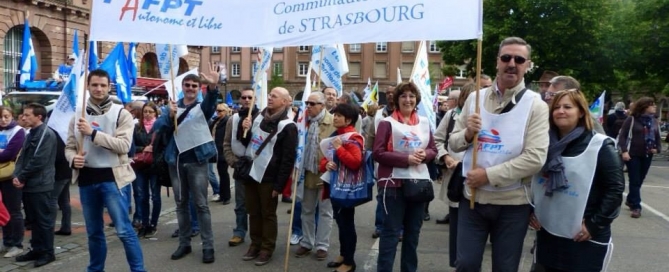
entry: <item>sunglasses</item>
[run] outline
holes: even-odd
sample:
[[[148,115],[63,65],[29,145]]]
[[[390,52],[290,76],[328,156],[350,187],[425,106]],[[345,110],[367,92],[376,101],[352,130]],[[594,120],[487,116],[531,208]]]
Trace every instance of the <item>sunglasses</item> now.
[[[252,100],[253,97],[251,96],[241,96],[240,99],[245,100]]]
[[[505,63],[507,63],[511,61],[512,58],[516,64],[522,64],[529,60],[521,56],[515,56],[507,54],[505,54],[500,56],[499,55],[500,60]]]
[[[187,88],[198,88],[199,86],[198,84],[194,84],[184,83],[183,86]]]
[[[216,112],[220,113],[224,112],[224,110],[216,110]]]
[[[319,102],[315,102],[307,101],[304,103],[308,106],[314,106],[319,104],[323,104]]]

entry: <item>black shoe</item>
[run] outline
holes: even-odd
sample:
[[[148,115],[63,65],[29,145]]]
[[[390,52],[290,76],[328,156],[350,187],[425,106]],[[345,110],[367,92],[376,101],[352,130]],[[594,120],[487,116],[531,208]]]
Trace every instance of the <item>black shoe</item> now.
[[[30,250],[30,251],[22,255],[20,255],[15,258],[16,262],[25,262],[32,261],[36,260],[41,257],[40,254],[32,250]]]
[[[292,203],[292,199],[288,197],[282,197],[281,202],[286,203]]]
[[[143,227],[139,229],[137,233],[138,238],[144,238],[146,236],[147,228],[145,227]]]
[[[230,199],[226,200],[223,200],[221,201],[222,205],[228,205],[232,202],[231,201]]]
[[[379,238],[380,234],[380,231],[376,230],[375,230],[372,235],[372,239],[373,237],[374,239]]]
[[[56,235],[66,236],[70,236],[71,235],[71,231],[66,231],[68,232],[61,230],[59,230],[53,233]]]
[[[445,219],[438,219],[436,220],[436,224],[449,224],[450,222],[450,214],[448,214],[443,218]]]
[[[200,231],[192,231],[191,236],[191,237],[195,237],[199,235],[200,235]]]
[[[179,246],[175,252],[171,255],[171,259],[173,260],[177,260],[192,252],[192,250],[191,246]]]
[[[171,236],[173,238],[175,238],[179,236],[179,229],[176,229]]]
[[[429,221],[431,218],[429,213],[425,213],[424,216],[423,220],[425,221]]]
[[[50,254],[43,254],[42,256],[35,261],[34,266],[35,268],[43,266],[52,262],[56,259],[54,255]]]
[[[340,266],[341,264],[342,266],[343,260],[342,262],[330,261],[332,262],[328,262],[327,265],[328,268],[336,268]]]
[[[212,263],[215,261],[214,250],[215,249],[203,249],[203,255],[202,262],[205,263]]]

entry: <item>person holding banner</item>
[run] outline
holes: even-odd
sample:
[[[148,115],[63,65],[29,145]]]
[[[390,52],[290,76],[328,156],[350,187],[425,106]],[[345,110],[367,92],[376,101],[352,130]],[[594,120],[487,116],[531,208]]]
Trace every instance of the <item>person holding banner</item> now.
[[[297,154],[296,149],[298,145],[297,125],[287,116],[290,109],[290,94],[285,88],[275,87],[269,94],[266,108],[253,120],[247,117],[242,124],[242,129],[249,132],[242,142],[247,144],[246,151],[246,156],[252,159],[253,163],[249,173],[249,180],[245,180],[246,205],[249,216],[251,244],[247,253],[243,256],[243,260],[248,261],[256,259],[255,266],[261,266],[270,262],[276,246],[278,227],[276,211],[279,197],[287,181],[292,173]]]
[[[325,107],[326,98],[322,92],[313,92],[306,101],[307,127],[305,146],[303,156],[304,162],[300,170],[304,175],[304,182],[297,186],[303,186],[301,205],[302,238],[300,245],[295,254],[299,258],[308,256],[312,250],[316,249],[316,259],[325,260],[328,255],[329,243],[333,220],[333,207],[328,196],[326,187],[321,177],[322,173],[319,168],[319,163],[324,156],[319,146],[320,141],[331,136],[336,129],[333,125],[333,115]],[[318,227],[316,227],[316,209],[318,209]]]
[[[334,177],[340,178],[339,182],[351,181],[359,181],[351,179],[359,179],[358,171],[360,171],[364,158],[363,154],[364,140],[361,134],[356,131],[353,125],[357,122],[358,112],[351,104],[339,104],[332,111],[334,115],[333,125],[337,130],[333,133],[334,136],[321,141],[321,146],[331,144],[333,149],[332,159],[328,160],[325,156],[320,159],[320,172],[333,171],[346,174],[338,174]],[[335,261],[330,262],[326,265],[331,268],[338,268],[334,272],[356,271],[356,264],[354,258],[357,241],[357,236],[355,228],[355,207],[345,207],[333,203],[334,216],[339,230],[340,254]],[[329,183],[338,182],[337,180],[330,180]]]
[[[465,103],[449,139],[448,146],[455,152],[465,151],[462,174],[466,179],[462,200],[459,205],[457,247],[457,272],[480,271],[486,242],[489,236],[492,243],[492,266],[498,271],[518,271],[519,264],[531,210],[529,190],[530,177],[539,172],[545,161],[548,148],[548,107],[537,93],[527,89],[523,80],[530,63],[531,47],[523,39],[516,37],[508,37],[500,43],[497,59],[497,77],[490,88],[480,90],[480,95],[471,94]],[[471,189],[476,189],[474,210],[470,208]],[[478,152],[478,164],[473,165],[473,152]],[[478,134],[478,146],[472,146],[472,142]],[[480,114],[475,112],[477,102],[481,107]]]
[[[396,88],[393,96],[394,102],[398,109],[379,123],[373,148],[373,156],[378,165],[378,185],[381,192],[381,204],[385,213],[385,218],[380,237],[377,267],[379,272],[392,272],[399,239],[397,234],[404,229],[401,253],[401,271],[417,271],[418,261],[416,249],[418,245],[420,232],[423,222],[425,204],[433,199],[432,182],[426,163],[434,159],[437,153],[428,118],[418,115],[417,106],[421,100],[420,91],[413,82],[399,84]]]
[[[153,130],[166,134],[171,139],[165,149],[165,160],[169,166],[169,173],[173,189],[179,227],[179,245],[176,251],[171,255],[171,260],[177,260],[192,252],[191,243],[192,224],[189,203],[191,196],[196,209],[202,242],[202,263],[211,263],[215,262],[213,235],[210,212],[207,200],[208,178],[208,166],[209,162],[216,159],[217,150],[208,126],[207,119],[214,114],[219,93],[217,84],[219,76],[216,65],[210,65],[209,71],[201,74],[201,78],[193,74],[188,75],[182,80],[182,85],[184,97],[176,101],[170,101],[170,111],[162,116],[155,122]],[[201,91],[200,83],[208,83],[207,92],[203,101],[198,103],[197,98]]]
[[[109,94],[110,88],[110,76],[106,71],[98,69],[90,72],[87,79],[89,96],[86,105],[84,118],[80,110],[76,112],[69,124],[68,135],[65,150],[65,155],[73,170],[72,182],[78,182],[88,240],[89,260],[88,271],[104,271],[107,249],[104,227],[103,211],[106,207],[116,230],[117,235],[123,244],[130,270],[134,272],[145,271],[141,246],[128,216],[128,204],[122,192],[123,188],[135,180],[135,174],[131,166],[128,156],[131,146],[134,125],[131,114],[120,105],[114,104]],[[78,143],[83,140],[83,147]]]
[[[249,111],[251,111],[251,118],[255,119],[260,110],[253,104],[255,92],[252,88],[247,87],[242,89],[239,101],[242,108],[230,118],[229,117],[225,129],[225,133],[223,145],[223,150],[226,162],[229,166],[234,166],[241,157],[245,156],[246,147],[242,142],[244,130],[242,127],[242,120],[247,116]],[[245,201],[245,192],[244,181],[235,178],[235,190],[234,194],[235,198],[235,206],[234,210],[236,219],[236,224],[233,230],[233,236],[228,242],[229,246],[236,246],[244,242],[248,228],[248,216]]]
[[[557,92],[550,105],[552,113],[549,120],[551,128],[549,132],[550,142],[547,160],[540,173],[534,176],[532,182],[533,199],[535,204],[534,212],[530,217],[530,226],[537,230],[536,261],[546,271],[607,271],[605,261],[610,253],[611,223],[619,215],[625,186],[621,160],[617,153],[614,141],[605,135],[593,131],[592,121],[585,97],[574,89],[563,91]]]

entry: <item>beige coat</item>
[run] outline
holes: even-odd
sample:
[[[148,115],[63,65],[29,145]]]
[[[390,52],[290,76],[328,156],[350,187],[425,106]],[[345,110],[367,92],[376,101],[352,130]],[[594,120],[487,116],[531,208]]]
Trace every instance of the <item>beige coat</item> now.
[[[319,124],[319,134],[317,146],[323,139],[330,137],[337,129],[333,125],[333,116],[334,115],[325,110],[325,115]],[[305,170],[305,182],[304,184],[305,188],[313,189],[317,189],[318,187],[323,185],[323,181],[319,178],[322,173],[311,173]],[[318,155],[318,159],[317,163],[320,163],[320,161],[324,156],[319,147]]]

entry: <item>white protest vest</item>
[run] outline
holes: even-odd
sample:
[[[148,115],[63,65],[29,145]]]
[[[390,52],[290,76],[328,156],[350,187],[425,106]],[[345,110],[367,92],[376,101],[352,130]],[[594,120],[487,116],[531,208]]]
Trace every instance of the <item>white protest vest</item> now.
[[[266,171],[270,161],[273,156],[273,150],[277,140],[278,134],[280,134],[287,124],[294,123],[289,119],[285,119],[279,122],[276,134],[272,137],[258,156],[255,155],[255,153],[270,134],[270,132],[266,132],[260,129],[260,124],[264,118],[261,114],[254,120],[251,131],[254,132],[249,145],[246,149],[246,156],[247,156],[253,159],[253,164],[250,172],[250,176],[259,183],[263,180]],[[269,173],[273,175],[277,173]]]
[[[553,191],[553,196],[545,196],[545,187],[546,177],[541,173],[534,176],[532,180],[532,189],[534,197],[535,210],[535,214],[541,225],[550,233],[554,235],[570,239],[576,236],[581,230],[581,226],[590,190],[596,170],[598,154],[607,136],[595,133],[586,150],[578,156],[572,157],[562,157],[565,170],[565,175],[568,182],[568,188],[561,190]]]
[[[0,149],[6,149],[9,143],[13,138],[16,134],[16,133],[22,129],[23,128],[17,125],[14,128],[6,130],[0,131]]]
[[[390,122],[392,130],[392,141],[393,151],[407,154],[407,156],[413,153],[418,148],[426,149],[430,138],[430,128],[428,119],[420,115],[419,120],[419,124],[412,126],[400,123],[391,117],[387,117],[383,120]],[[429,171],[426,164],[422,164],[409,166],[408,168],[393,168],[392,177],[394,179],[430,179]]]
[[[488,112],[484,107],[480,107],[480,114],[482,125],[478,137],[478,159],[477,164],[479,167],[486,168],[501,164],[514,158],[520,155],[524,147],[524,140],[526,129],[526,124],[529,118],[534,101],[537,94],[531,91],[526,91],[521,99],[517,103],[511,111],[501,114],[496,114]],[[463,160],[463,171],[462,175],[466,177],[467,172],[472,169],[472,152],[474,147],[470,146],[466,151]],[[517,189],[522,186],[520,179],[516,184],[504,187],[497,187],[487,184],[479,188],[486,191],[508,191]],[[479,104],[483,106],[489,89],[482,89]],[[471,98],[470,114],[474,114],[476,100]]]
[[[91,140],[91,136],[85,136],[83,143],[83,148],[86,152],[85,159],[85,167],[96,168],[111,168],[121,165],[119,158],[119,154],[114,153],[105,148],[94,144]],[[113,136],[117,128],[117,121],[123,106],[112,103],[110,110],[106,113],[102,115],[97,115],[93,116],[88,114],[84,116],[94,130]],[[81,133],[74,133],[79,140],[81,137]],[[81,112],[78,112],[76,116],[81,116]]]
[[[324,156],[328,161],[333,161],[335,153],[335,149],[333,145],[332,146],[332,141],[336,138],[340,138],[344,142],[349,139],[351,135],[355,134],[357,132],[350,132],[339,135],[323,139],[320,143],[320,149]],[[330,183],[331,173],[328,169],[324,174],[322,174],[320,178],[325,182]],[[364,143],[364,139],[363,142]]]
[[[188,114],[178,126],[178,131],[174,135],[175,142],[180,154],[203,144],[213,141],[212,135],[209,132],[209,128],[205,117],[200,105],[195,105],[188,113]],[[177,117],[181,116],[184,112],[186,108],[177,108]]]
[[[231,141],[231,147],[232,151],[235,156],[240,157],[244,156],[246,152],[246,148],[236,137],[238,129],[238,125],[242,120],[239,115],[239,113],[233,114],[231,126],[232,124]]]

